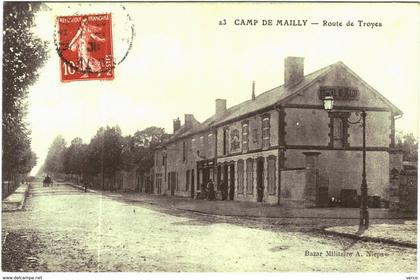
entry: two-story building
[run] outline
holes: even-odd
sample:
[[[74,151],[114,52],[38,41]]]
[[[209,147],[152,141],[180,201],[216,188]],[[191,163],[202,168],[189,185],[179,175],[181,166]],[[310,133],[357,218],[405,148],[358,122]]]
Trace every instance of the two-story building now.
[[[360,195],[360,188],[362,168],[362,127],[358,124],[353,124],[360,118],[359,113],[364,110],[367,114],[366,121],[367,180],[369,196],[377,196],[384,200],[388,199],[390,165],[395,135],[395,119],[403,113],[340,61],[336,63],[304,76],[303,57],[289,57],[285,59],[284,84],[255,96],[254,87],[250,99],[227,109],[225,99],[216,99],[215,114],[200,124],[192,115],[185,115],[185,123],[181,126],[179,119],[174,121],[174,134],[169,140],[155,150],[155,193],[193,197],[210,178],[219,190],[223,184],[228,188],[228,199],[234,200],[262,202],[273,204],[300,204],[310,206],[325,205],[331,197],[346,199],[346,195]],[[323,99],[326,95],[335,97],[335,110],[329,113],[323,108]]]

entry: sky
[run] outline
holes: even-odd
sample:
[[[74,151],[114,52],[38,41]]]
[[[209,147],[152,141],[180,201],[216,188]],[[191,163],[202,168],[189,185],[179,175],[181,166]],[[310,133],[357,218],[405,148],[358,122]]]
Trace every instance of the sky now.
[[[216,98],[226,98],[229,107],[251,98],[252,81],[255,81],[257,94],[283,84],[283,71],[284,59],[288,56],[300,56],[305,58],[305,75],[341,60],[364,80],[404,112],[404,116],[396,122],[396,128],[418,135],[418,96],[420,85],[420,31],[419,8],[417,4],[292,3],[48,3],[48,8],[37,14],[34,34],[49,43],[49,59],[40,70],[39,80],[30,88],[28,121],[32,130],[32,148],[39,157],[38,164],[33,170],[34,175],[44,161],[50,145],[55,137],[61,134],[69,144],[74,137],[81,137],[87,144],[100,126],[119,125],[124,136],[153,125],[165,128],[167,132],[172,132],[172,120],[179,116],[183,123],[184,114],[192,113],[199,122],[214,114]],[[116,60],[120,60],[127,52],[127,57],[115,69],[115,79],[111,81],[79,81],[64,83],[60,81],[60,60],[54,48],[54,41],[57,16],[93,14],[111,12],[113,19],[113,47]],[[275,26],[276,20],[294,20],[307,21],[306,26]],[[258,20],[257,25],[235,25],[235,20]],[[359,21],[378,23],[382,26],[359,26]],[[342,22],[343,26],[323,26],[324,20],[333,23]],[[274,20],[274,26],[262,26],[262,20]],[[132,41],[130,25],[134,26],[135,33]],[[346,26],[347,21],[354,22],[354,26]],[[218,24],[226,19],[226,25]]]

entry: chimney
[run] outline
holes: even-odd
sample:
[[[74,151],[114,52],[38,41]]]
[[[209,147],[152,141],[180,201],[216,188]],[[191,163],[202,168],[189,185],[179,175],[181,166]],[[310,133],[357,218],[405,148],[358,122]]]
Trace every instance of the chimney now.
[[[184,120],[185,128],[192,128],[193,124],[193,120],[194,118],[193,114],[185,114],[184,116]]]
[[[303,79],[304,75],[304,58],[302,57],[287,57],[284,61],[284,85],[287,86],[292,86],[298,83]]]
[[[180,119],[178,118],[176,119],[174,119],[173,122],[173,133],[174,133],[178,130],[180,129],[181,125]]]
[[[255,81],[253,81],[252,86],[252,100],[255,100],[256,96],[255,98]]]
[[[226,111],[226,99],[216,99],[215,103],[216,107],[216,111],[215,114],[216,116],[220,116],[222,114]]]

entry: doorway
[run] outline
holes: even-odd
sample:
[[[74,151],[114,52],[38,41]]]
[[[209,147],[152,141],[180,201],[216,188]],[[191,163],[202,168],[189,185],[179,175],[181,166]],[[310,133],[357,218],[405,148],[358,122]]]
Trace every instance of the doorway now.
[[[228,198],[228,186],[229,182],[228,181],[228,166],[229,165],[225,164],[223,166],[223,176],[221,192],[222,192],[222,200],[227,200]]]
[[[229,200],[234,200],[235,190],[235,179],[234,164],[231,164],[230,167],[230,176],[229,193]]]
[[[191,171],[191,198],[194,198],[195,186],[194,170],[193,168]]]
[[[217,179],[216,184],[218,192],[221,188],[221,183],[222,167],[223,166],[219,165],[217,167]]]
[[[264,191],[264,159],[258,159],[257,162],[257,185],[257,202],[261,202],[263,201]]]
[[[171,195],[172,196],[176,195],[175,194],[176,182],[176,173],[174,172],[170,172],[169,175],[169,184]]]

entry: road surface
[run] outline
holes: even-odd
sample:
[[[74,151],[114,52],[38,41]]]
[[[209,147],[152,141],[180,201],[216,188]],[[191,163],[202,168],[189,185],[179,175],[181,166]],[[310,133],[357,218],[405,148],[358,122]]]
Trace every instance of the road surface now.
[[[131,201],[118,199],[96,193],[85,193],[68,185],[60,184],[50,188],[45,188],[40,184],[35,184],[31,187],[24,211],[2,212],[2,271],[120,271],[131,272],[166,271],[174,272],[181,271],[309,271],[342,272],[375,271],[414,272],[416,268],[416,250],[379,243],[357,241],[334,236],[328,236],[319,232],[296,231],[296,225],[293,230],[288,230],[287,225],[278,225],[279,228],[266,228],[251,220],[245,221],[232,217],[222,218],[184,211],[167,209]]]

